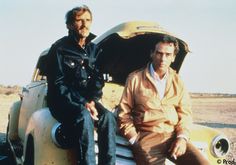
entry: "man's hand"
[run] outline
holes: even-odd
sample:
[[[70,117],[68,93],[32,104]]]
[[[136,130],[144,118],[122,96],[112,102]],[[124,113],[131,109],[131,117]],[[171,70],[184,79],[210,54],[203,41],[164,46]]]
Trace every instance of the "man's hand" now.
[[[90,102],[85,104],[86,109],[90,112],[91,116],[94,120],[98,120],[98,113],[96,108],[95,107],[95,102],[93,101]]]
[[[178,159],[176,158],[184,154],[185,154],[187,146],[187,141],[183,138],[177,138],[172,144],[170,149],[169,150],[169,151],[171,155],[171,157],[173,157],[174,159]]]
[[[132,145],[136,142],[140,135],[140,133],[136,133],[138,134],[133,137],[129,139],[130,144]]]

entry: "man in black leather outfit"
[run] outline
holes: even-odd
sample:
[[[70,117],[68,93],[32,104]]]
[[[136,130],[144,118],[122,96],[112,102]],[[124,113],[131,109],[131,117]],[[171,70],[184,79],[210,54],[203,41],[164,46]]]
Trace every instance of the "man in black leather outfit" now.
[[[98,101],[102,95],[102,88],[104,85],[103,78],[96,66],[96,58],[99,51],[91,41],[96,36],[89,32],[92,21],[92,14],[90,10],[87,6],[83,5],[83,6],[74,8],[66,13],[66,23],[69,34],[55,42],[50,48],[48,56],[47,76],[48,82],[48,95],[47,99],[49,108],[53,116],[64,125],[73,128],[75,133],[76,144],[78,151],[78,164],[83,165],[95,165],[94,136],[94,124],[96,123],[97,127],[99,152],[98,157],[98,164],[103,165],[115,165],[115,136],[116,122],[113,114],[102,106]]]

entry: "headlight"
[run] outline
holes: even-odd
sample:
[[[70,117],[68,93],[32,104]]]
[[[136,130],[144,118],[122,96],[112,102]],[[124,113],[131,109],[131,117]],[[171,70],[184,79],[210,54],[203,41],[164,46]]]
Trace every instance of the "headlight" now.
[[[66,149],[73,147],[74,143],[75,143],[76,137],[74,133],[74,131],[75,131],[73,126],[67,126],[63,125],[60,123],[55,123],[53,127],[52,126],[51,135],[52,139],[55,145],[56,144],[58,147]]]
[[[211,151],[213,155],[213,156],[218,157],[222,157],[226,156],[230,149],[230,145],[229,141],[225,136],[221,135],[217,136],[213,139],[211,146]]]

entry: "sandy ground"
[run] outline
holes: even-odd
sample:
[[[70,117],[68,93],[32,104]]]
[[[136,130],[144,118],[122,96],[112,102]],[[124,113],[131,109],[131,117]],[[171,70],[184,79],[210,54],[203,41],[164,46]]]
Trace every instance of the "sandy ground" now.
[[[193,114],[194,122],[197,123],[212,127],[223,132],[230,140],[231,142],[231,151],[228,155],[227,160],[231,161],[235,160],[236,162],[236,97],[227,97],[229,98],[223,97],[206,97],[202,96],[204,97],[195,97],[192,99],[193,103]],[[0,98],[0,141],[4,139],[4,135],[6,131],[7,123],[7,118],[8,112],[12,103],[17,100],[19,100],[19,96],[14,94],[12,95],[2,95],[1,93]]]
[[[18,99],[19,101],[19,96],[16,94],[8,95],[0,94],[0,133],[5,133],[7,125],[8,113],[11,106],[13,102],[17,101]]]

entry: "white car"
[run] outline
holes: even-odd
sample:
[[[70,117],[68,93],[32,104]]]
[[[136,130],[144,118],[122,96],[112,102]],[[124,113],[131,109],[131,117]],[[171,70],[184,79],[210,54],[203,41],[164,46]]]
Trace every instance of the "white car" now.
[[[9,112],[9,121],[7,133],[7,139],[17,165],[72,165],[76,164],[76,151],[73,147],[73,134],[66,134],[64,128],[51,115],[46,103],[47,91],[47,81],[44,72],[45,61],[47,58],[48,49],[40,54],[31,82],[23,89],[20,101],[14,103]],[[118,25],[95,39],[94,41],[102,51],[97,59],[106,83],[103,89],[104,94],[101,100],[104,106],[113,111],[115,111],[120,99],[127,76],[129,73],[146,65],[149,59],[150,47],[156,38],[164,34],[172,35],[160,27],[158,24],[150,22],[129,22]],[[191,142],[209,159],[212,164],[217,164],[217,160],[225,157],[229,150],[229,140],[222,133],[210,128],[198,125],[194,125],[191,134]],[[117,157],[116,164],[125,165],[130,165],[135,164],[132,153],[129,147],[129,143],[122,137],[117,134],[117,146],[116,151]],[[180,51],[171,67],[178,72],[186,55],[189,52],[187,43],[178,38],[180,47]]]

